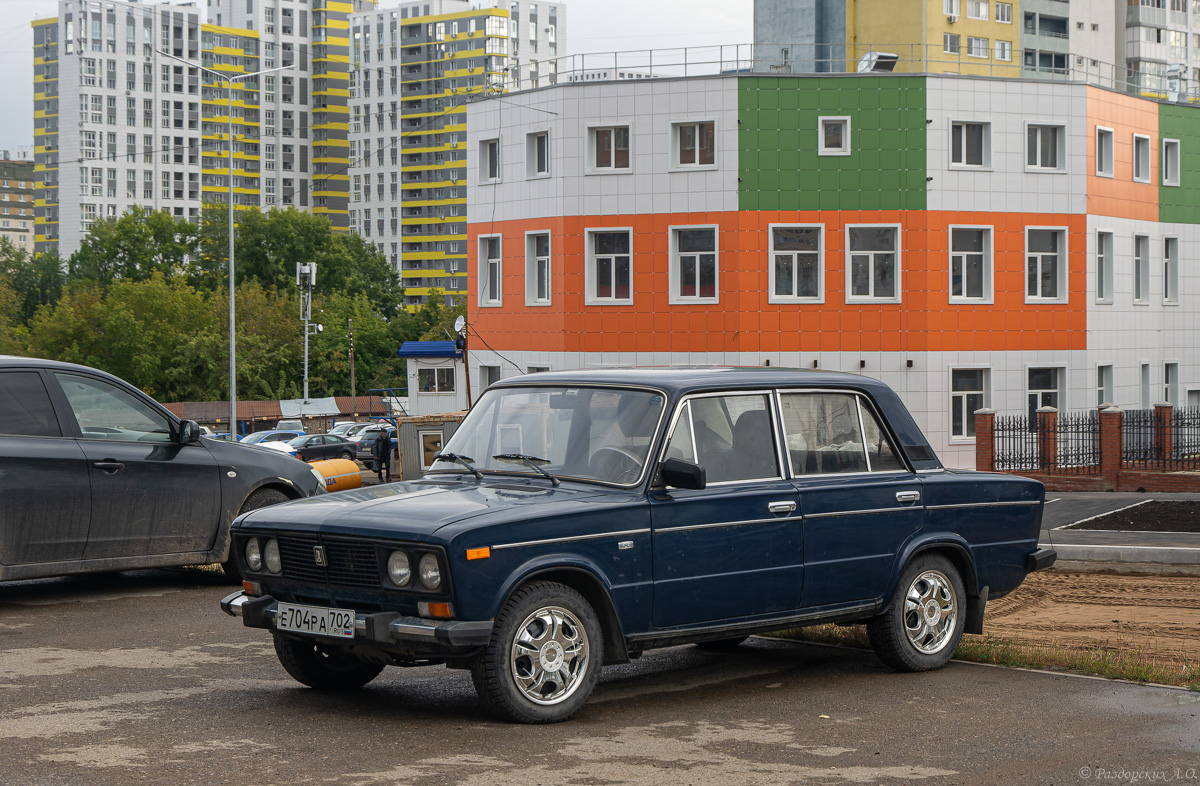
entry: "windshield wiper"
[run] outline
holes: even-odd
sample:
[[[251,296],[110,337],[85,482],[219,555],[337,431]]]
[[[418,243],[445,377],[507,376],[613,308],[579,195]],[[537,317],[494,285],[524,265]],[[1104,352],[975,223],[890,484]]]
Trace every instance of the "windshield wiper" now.
[[[448,452],[440,452],[434,456],[434,461],[444,460],[459,464],[467,469],[474,475],[477,480],[483,480],[483,476],[481,472],[474,467],[472,458]]]
[[[533,469],[551,481],[552,486],[556,487],[561,483],[558,479],[541,468],[540,464],[548,464],[550,460],[517,453],[507,453],[491,456],[495,460],[509,462],[520,462]]]

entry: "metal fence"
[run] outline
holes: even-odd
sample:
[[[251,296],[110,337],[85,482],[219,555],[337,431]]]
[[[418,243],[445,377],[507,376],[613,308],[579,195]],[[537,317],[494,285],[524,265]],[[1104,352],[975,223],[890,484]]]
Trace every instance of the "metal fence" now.
[[[1036,421],[1031,425],[1029,418],[1022,415],[996,416],[994,422],[994,469],[1001,471],[1037,471],[1040,467],[1039,436]]]
[[[1073,413],[1068,412],[1058,413],[1055,423],[1056,434],[1057,460],[1053,473],[1061,474],[1095,475],[1100,473],[1100,425],[1098,410],[1086,410]]]
[[[1175,408],[1170,411],[1170,419],[1158,415],[1154,409],[1127,411],[1123,413],[1122,435],[1123,441],[1122,466],[1154,470],[1185,471],[1200,471],[1200,408]]]
[[[1024,415],[996,417],[994,421],[994,468],[999,471],[1019,471],[1074,475],[1098,475],[1100,471],[1100,428],[1098,411],[1089,410],[1074,413],[1062,412],[1049,422],[1053,424],[1051,428],[1043,428],[1046,422],[1036,418],[1032,421]]]

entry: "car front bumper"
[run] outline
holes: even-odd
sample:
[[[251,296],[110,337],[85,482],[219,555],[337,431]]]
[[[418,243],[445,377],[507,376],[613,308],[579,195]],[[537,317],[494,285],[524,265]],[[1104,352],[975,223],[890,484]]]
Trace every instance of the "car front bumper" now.
[[[356,614],[353,639],[335,639],[344,644],[375,646],[383,650],[428,655],[445,655],[468,654],[486,645],[490,639],[493,621],[438,621],[391,612],[360,613]],[[226,614],[241,618],[244,626],[275,630],[278,601],[272,596],[251,597],[240,590],[221,599],[221,608]]]

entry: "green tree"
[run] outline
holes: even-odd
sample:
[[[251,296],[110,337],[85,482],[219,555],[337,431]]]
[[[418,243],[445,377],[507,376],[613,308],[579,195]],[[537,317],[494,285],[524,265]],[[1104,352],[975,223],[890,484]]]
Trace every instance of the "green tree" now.
[[[61,296],[66,279],[59,256],[55,253],[44,253],[31,255],[14,245],[6,238],[0,240],[0,275],[6,278],[15,295],[14,312],[17,321],[23,324],[31,318],[39,306],[55,304]]]
[[[156,273],[171,277],[185,271],[186,258],[197,254],[197,228],[186,221],[177,221],[166,209],[148,213],[137,207],[132,207],[119,218],[96,221],[84,238],[78,251],[69,258],[68,267],[72,279],[90,281],[107,287],[113,280],[138,281],[147,280]]]

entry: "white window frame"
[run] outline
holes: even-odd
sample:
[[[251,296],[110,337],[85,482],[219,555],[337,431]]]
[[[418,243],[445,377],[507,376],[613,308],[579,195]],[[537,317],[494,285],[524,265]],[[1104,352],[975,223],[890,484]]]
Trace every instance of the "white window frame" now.
[[[1095,173],[1096,177],[1114,178],[1114,153],[1115,131],[1111,127],[1095,126]],[[1102,156],[1101,145],[1101,136],[1106,136],[1108,141],[1107,156]]]
[[[479,170],[479,184],[492,184],[502,182],[502,162],[500,141],[498,137],[479,140],[480,165]],[[493,149],[495,154],[493,158]]]
[[[991,366],[987,364],[959,364],[947,369],[947,381],[949,396],[947,431],[951,444],[973,444],[977,441],[975,436],[969,436],[965,433],[967,422],[964,418],[964,433],[960,435],[954,434],[954,414],[957,407],[961,406],[965,407],[965,394],[977,391],[955,391],[953,382],[955,371],[983,371],[982,378],[982,400],[982,408],[990,407],[991,397]],[[964,417],[974,420],[974,412],[964,412]],[[955,401],[959,396],[963,399],[962,403]]]
[[[1069,280],[1068,272],[1069,266],[1069,227],[1063,226],[1026,225],[1025,229],[1024,246],[1025,251],[1022,269],[1023,283],[1023,288],[1025,295],[1025,303],[1029,304],[1046,303],[1067,303],[1069,296],[1068,286]],[[1039,295],[1030,295],[1028,288],[1028,261],[1031,254],[1029,244],[1031,232],[1036,230],[1055,231],[1060,234],[1057,275],[1058,295],[1052,298]]]
[[[1113,404],[1115,393],[1115,368],[1113,363],[1099,363],[1095,365],[1096,393],[1097,407],[1103,404]],[[1107,379],[1103,373],[1104,368],[1108,370]]]
[[[618,122],[609,124],[587,126],[587,133],[586,148],[585,174],[595,175],[631,174],[634,169],[635,142],[634,127],[632,122]],[[628,138],[628,167],[600,167],[596,165],[597,140],[597,132],[623,128],[627,131]],[[610,160],[615,162],[615,147],[614,154]]]
[[[479,286],[478,297],[478,303],[481,308],[502,307],[503,303],[503,238],[501,234],[478,235],[477,242],[477,265]],[[487,256],[487,249],[488,241],[493,239],[498,242],[499,250],[499,255],[495,265],[496,299],[489,298],[489,283],[492,279],[492,262]]]
[[[850,116],[818,116],[818,156],[850,156],[852,151],[851,120]],[[827,123],[844,123],[844,146],[840,148],[825,148],[825,124]]]
[[[634,235],[632,227],[602,227],[588,228],[584,229],[585,255],[585,305],[608,306],[614,305],[621,306],[628,306],[633,305],[634,288],[634,264],[635,258],[633,241]],[[613,297],[603,298],[597,297],[595,284],[596,262],[596,257],[594,249],[594,236],[603,233],[623,233],[628,234],[630,239],[630,250],[629,295],[626,299]]]
[[[952,33],[943,33],[943,53],[948,54],[953,54],[957,55],[961,53],[961,35]],[[950,49],[950,43],[952,39],[954,43],[954,47]]]
[[[994,227],[990,225],[966,225],[952,224],[947,226],[948,282],[949,303],[982,304],[990,304],[994,302],[993,278],[994,274],[994,254],[993,247]],[[973,297],[965,295],[954,295],[953,288],[954,257],[956,253],[953,249],[953,232],[957,230],[984,231],[983,270],[983,296]]]
[[[989,19],[989,4],[988,0],[967,0],[967,18],[986,21]],[[972,13],[976,6],[982,6],[982,16]]]
[[[897,223],[863,223],[859,224],[847,224],[844,228],[844,244],[845,254],[844,258],[845,274],[845,299],[847,304],[858,303],[897,303],[902,302],[902,225]],[[850,248],[850,230],[861,228],[894,228],[896,232],[895,267],[895,295],[891,297],[883,297],[852,295],[852,252]],[[873,288],[874,275],[871,279]],[[872,262],[872,273],[875,266]],[[879,252],[867,252],[873,254]]]
[[[1113,299],[1115,244],[1115,233],[1112,229],[1104,228],[1096,228],[1095,233],[1094,266],[1096,302],[1100,304],[1113,304]],[[1101,236],[1108,237],[1107,253],[1101,257]],[[1100,265],[1103,258],[1104,265]]]
[[[1163,304],[1170,306],[1179,306],[1179,275],[1181,240],[1177,235],[1167,235],[1162,238],[1164,283],[1163,284]],[[1168,246],[1173,243],[1174,254],[1168,255]]]
[[[1160,156],[1160,167],[1162,175],[1162,186],[1179,187],[1181,166],[1180,161],[1181,148],[1179,139],[1163,138]],[[1174,149],[1174,157],[1168,158],[1167,152],[1169,146]]]
[[[552,232],[548,229],[542,230],[530,230],[525,233],[525,245],[526,261],[525,266],[526,288],[526,295],[525,302],[527,306],[536,307],[547,307],[552,305],[553,289],[553,243]],[[548,245],[546,261],[546,298],[537,298],[537,276],[540,259],[536,254],[536,238],[543,235],[547,237]]]
[[[1174,360],[1166,360],[1163,364],[1163,391],[1164,395],[1162,401],[1171,404],[1177,408],[1179,405],[1179,394],[1180,390],[1179,377],[1179,372],[1180,364]]]
[[[1026,122],[1024,135],[1022,141],[1023,146],[1022,151],[1025,162],[1025,171],[1032,173],[1066,173],[1068,148],[1067,141],[1067,125],[1062,123]],[[1028,141],[1030,130],[1034,128],[1055,128],[1059,130],[1057,149],[1056,153],[1058,161],[1058,167],[1043,167],[1036,163],[1031,164],[1028,158]],[[1039,132],[1038,157],[1040,162],[1040,152],[1042,148],[1041,140],[1042,136]]]
[[[669,295],[668,302],[672,305],[715,304],[720,302],[720,226],[715,224],[701,224],[699,225],[672,225],[668,227],[669,235]],[[710,297],[683,295],[680,291],[681,260],[678,245],[678,232],[687,230],[712,230],[714,240],[714,295]],[[697,266],[697,291],[699,291],[699,270]],[[692,252],[697,254],[706,252]]]
[[[949,143],[948,147],[949,165],[950,169],[959,169],[979,171],[991,171],[992,165],[991,146],[992,148],[991,122],[969,119],[951,118],[949,122]],[[982,146],[982,163],[976,164],[954,161],[954,144],[956,127],[964,128],[962,150],[965,158],[966,145],[965,130],[966,125],[979,125],[983,127]]]
[[[995,2],[995,22],[1003,24],[1012,24],[1012,3]],[[1001,9],[1005,9],[1005,13],[1002,14]]]
[[[983,59],[987,59],[990,55],[990,42],[988,38],[976,36],[967,36],[967,56]],[[977,53],[980,49],[977,42],[982,42],[982,53]]]
[[[1151,138],[1147,135],[1133,133],[1132,138],[1133,151],[1132,154],[1132,181],[1139,183],[1151,183],[1152,179],[1152,170],[1153,166],[1151,151]],[[1143,176],[1139,177],[1138,172],[1138,158],[1139,142],[1144,143],[1145,159],[1145,172]]]
[[[549,130],[539,130],[526,134],[526,157],[527,163],[526,179],[539,179],[551,177],[551,157],[550,134]],[[538,154],[537,147],[539,138],[545,138],[545,170],[538,171]]]
[[[1143,363],[1139,365],[1139,409],[1147,409],[1151,408],[1153,404],[1152,395],[1152,376],[1151,365],[1148,363]]]
[[[946,16],[960,16],[960,0],[943,0],[943,11]]]
[[[1006,62],[1012,62],[1012,42],[1007,40],[998,39],[994,39],[993,52],[994,50],[994,57],[997,61]]]
[[[1023,388],[1024,392],[1021,411],[1025,414],[1029,401],[1029,396],[1032,391],[1029,386],[1029,379],[1030,371],[1036,369],[1057,369],[1056,380],[1057,385],[1055,391],[1058,397],[1058,403],[1056,408],[1060,413],[1068,409],[1067,404],[1068,388],[1067,383],[1067,365],[1059,363],[1028,363],[1023,365]],[[1040,403],[1035,410],[1041,407]]]
[[[768,245],[769,249],[768,264],[768,303],[825,303],[825,247],[826,229],[824,224],[809,224],[773,223],[768,225]],[[776,274],[775,269],[775,263],[774,232],[775,228],[815,228],[819,231],[818,250],[818,292],[817,297],[777,295],[775,289]],[[797,253],[784,251],[778,253]]]
[[[1133,278],[1132,295],[1134,305],[1150,305],[1150,273],[1152,254],[1152,245],[1150,235],[1146,234],[1134,234],[1132,240],[1132,274]],[[1145,257],[1140,259],[1139,250],[1139,240],[1144,240]]]
[[[672,121],[670,127],[671,156],[668,170],[673,171],[705,171],[718,169],[718,164],[720,155],[718,145],[718,120],[714,117],[703,117],[694,119]],[[681,151],[680,135],[683,126],[697,126],[697,163],[685,164],[680,161]],[[699,126],[710,122],[713,126],[713,163],[709,164],[699,163]]]

